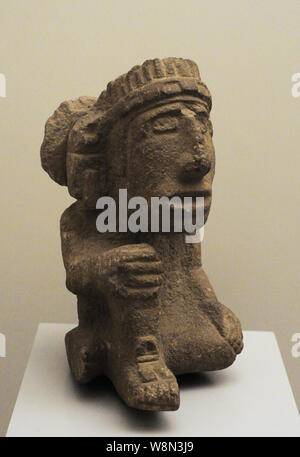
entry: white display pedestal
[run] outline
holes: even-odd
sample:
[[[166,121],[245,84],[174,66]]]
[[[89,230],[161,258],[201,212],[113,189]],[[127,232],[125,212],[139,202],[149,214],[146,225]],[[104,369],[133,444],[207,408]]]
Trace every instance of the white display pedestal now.
[[[147,412],[130,409],[119,399],[108,379],[102,379],[89,386],[79,386],[74,383],[70,375],[65,354],[64,341],[64,334],[76,325],[56,324],[40,324],[10,424],[7,436],[106,436],[166,436],[300,436],[300,423],[299,416],[274,334],[270,332],[244,332],[245,348],[232,366],[223,371],[181,376],[179,380],[181,396],[181,406],[177,412]]]

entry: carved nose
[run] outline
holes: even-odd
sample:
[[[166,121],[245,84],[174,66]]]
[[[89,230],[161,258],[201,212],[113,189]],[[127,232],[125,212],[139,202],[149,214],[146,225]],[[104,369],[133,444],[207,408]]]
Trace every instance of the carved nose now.
[[[190,155],[189,159],[183,164],[180,176],[183,181],[200,180],[210,171],[211,167],[211,161],[207,153],[203,149],[200,143],[193,147],[193,151]]]

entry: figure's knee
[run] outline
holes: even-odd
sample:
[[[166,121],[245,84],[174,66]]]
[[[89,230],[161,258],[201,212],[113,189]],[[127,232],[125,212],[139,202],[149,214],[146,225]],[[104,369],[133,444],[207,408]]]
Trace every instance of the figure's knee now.
[[[224,304],[218,303],[221,310],[220,315],[221,315],[220,324],[220,332],[222,336],[230,345],[236,354],[238,354],[242,351],[243,347],[243,336],[241,324],[239,320],[235,314],[228,308]]]
[[[221,335],[219,331],[210,321],[206,326],[199,328],[197,332],[191,332],[185,336],[181,335],[169,341],[165,342],[164,346],[166,362],[169,368],[176,374],[181,374],[194,372],[211,371],[218,370],[226,368],[232,364],[236,357],[236,352],[230,343]]]

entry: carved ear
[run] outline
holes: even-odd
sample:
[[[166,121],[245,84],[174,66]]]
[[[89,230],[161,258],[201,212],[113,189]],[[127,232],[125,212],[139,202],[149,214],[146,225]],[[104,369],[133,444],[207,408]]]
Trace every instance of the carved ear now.
[[[61,185],[67,185],[66,159],[68,138],[70,131],[77,120],[89,111],[96,101],[96,98],[92,97],[80,97],[79,99],[70,101],[63,102],[48,120],[45,127],[44,139],[41,148],[41,158],[42,166],[52,179]]]
[[[97,109],[91,109],[83,116],[75,122],[70,132],[68,140],[66,162],[68,192],[75,198],[84,200],[87,207],[95,210],[96,200],[106,192],[106,160],[103,136],[99,131],[99,124],[101,117],[101,112]]]

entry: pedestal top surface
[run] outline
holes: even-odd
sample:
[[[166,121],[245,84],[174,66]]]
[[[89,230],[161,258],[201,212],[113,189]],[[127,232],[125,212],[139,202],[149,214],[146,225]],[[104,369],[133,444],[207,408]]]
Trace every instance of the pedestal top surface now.
[[[275,336],[272,332],[244,331],[245,348],[232,366],[223,371],[181,376],[178,379],[181,396],[180,410],[173,412],[147,412],[130,409],[119,399],[109,379],[103,378],[89,386],[79,386],[72,380],[65,355],[64,340],[65,333],[76,325],[73,324],[40,324],[9,427],[7,436],[170,436],[300,436],[300,419],[280,353]]]

